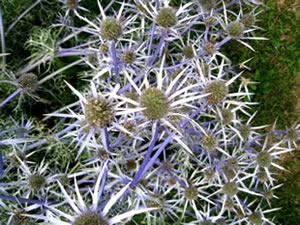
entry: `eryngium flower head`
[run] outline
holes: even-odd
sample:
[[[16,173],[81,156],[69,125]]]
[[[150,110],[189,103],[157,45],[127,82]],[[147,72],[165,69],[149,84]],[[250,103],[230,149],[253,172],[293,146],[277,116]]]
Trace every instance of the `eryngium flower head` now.
[[[194,57],[194,54],[192,46],[185,46],[183,49],[183,53],[182,51],[183,55],[187,58],[191,58]]]
[[[127,160],[126,163],[126,167],[128,171],[131,171],[136,169],[137,165],[135,160]]]
[[[206,90],[207,93],[211,93],[210,95],[206,97],[208,102],[209,103],[213,104],[217,104],[223,101],[225,98],[228,92],[228,89],[224,81],[214,81],[207,85]]]
[[[205,25],[208,26],[214,25],[217,21],[217,19],[216,18],[212,16],[209,16],[205,18],[204,21]]]
[[[268,176],[266,172],[263,170],[262,170],[257,173],[257,177],[258,181],[262,182],[262,183],[267,181],[268,180]]]
[[[31,218],[22,215],[22,214],[26,214],[26,212],[24,211],[19,211],[15,213],[12,219],[10,224],[13,225],[29,225],[31,224],[30,219]]]
[[[222,119],[218,114],[218,120],[223,124],[225,125],[231,123],[234,117],[234,114],[230,111],[232,110],[226,109],[222,109],[221,111]]]
[[[209,135],[204,135],[202,139],[201,144],[202,148],[210,152],[215,151],[218,145],[218,141],[217,137],[211,134]]]
[[[169,103],[168,99],[161,90],[160,90],[156,88],[147,88],[142,94],[140,98],[140,104],[141,106],[146,108],[147,109],[143,110],[143,114],[150,119],[156,120],[161,118],[168,113],[169,107]]]
[[[263,151],[261,152],[257,155],[256,160],[257,164],[261,167],[269,167],[271,165],[272,161],[272,157],[269,152]]]
[[[96,154],[98,158],[102,161],[107,161],[109,158],[109,153],[103,148],[99,148],[101,149],[98,149]]]
[[[231,158],[226,161],[226,166],[230,169],[236,169],[238,165],[238,161],[234,158]]]
[[[300,138],[300,133],[297,129],[293,128],[289,128],[285,138],[289,141],[292,141],[297,142]]]
[[[103,37],[104,38],[108,40],[116,40],[120,37],[122,33],[122,29],[121,25],[119,21],[113,18],[107,18],[103,20],[101,27],[101,33]]]
[[[233,38],[241,38],[243,35],[245,28],[245,27],[242,23],[237,21],[234,21],[229,24],[228,23],[227,29],[228,35],[232,37]]]
[[[254,15],[255,14],[248,14],[244,15],[241,19],[241,23],[246,27],[244,28],[248,28],[254,25],[256,21],[256,19]]]
[[[95,212],[85,212],[77,217],[72,224],[73,225],[109,225],[109,223],[97,213]]]
[[[225,184],[224,184],[223,188],[223,192],[228,196],[231,197],[237,194],[238,192],[238,185],[234,182],[229,182]]]
[[[46,182],[45,178],[40,174],[38,173],[36,173],[32,175],[29,178],[29,183],[32,189],[36,190],[40,190],[44,185]]]
[[[99,128],[103,128],[104,126],[109,125],[112,121],[114,116],[113,115],[113,108],[111,104],[109,102],[102,98],[93,98],[89,99],[85,107],[85,117],[91,126]]]
[[[198,196],[198,192],[197,188],[191,185],[190,187],[189,185],[188,189],[187,187],[184,193],[185,197],[189,200],[196,200]]]
[[[130,50],[126,50],[128,51],[124,51],[122,57],[123,61],[128,64],[133,64],[136,58],[136,56],[135,52],[134,52]]]
[[[247,139],[249,136],[251,132],[251,130],[250,126],[246,124],[247,125],[243,125],[239,127],[239,131],[241,136],[245,139]]]
[[[255,225],[261,225],[263,221],[262,218],[262,216],[260,212],[255,212],[253,213],[248,217],[250,222]]]
[[[23,92],[29,93],[33,93],[38,87],[38,77],[34,74],[32,73],[22,74],[21,76],[18,80],[19,87],[21,88]]]
[[[65,3],[66,7],[70,9],[76,9],[78,6],[78,0],[66,0]]]
[[[216,5],[216,0],[195,0],[195,2],[199,4],[205,11],[209,11],[215,7]]]
[[[171,8],[163,8],[158,11],[158,15],[156,17],[156,23],[161,26],[165,28],[169,28],[175,25],[176,25],[177,20],[176,15],[173,9]]]
[[[213,223],[209,220],[206,220],[202,221],[200,225],[213,225]]]
[[[207,55],[213,55],[215,52],[214,44],[210,42],[207,42],[203,47]]]

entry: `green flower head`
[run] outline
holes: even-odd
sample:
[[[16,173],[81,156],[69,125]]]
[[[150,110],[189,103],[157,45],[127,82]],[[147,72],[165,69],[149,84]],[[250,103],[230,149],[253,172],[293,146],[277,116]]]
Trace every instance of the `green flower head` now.
[[[114,40],[114,41],[118,39],[122,34],[122,27],[119,21],[113,18],[107,18],[103,20],[101,27],[101,33],[103,37],[104,38],[108,40]]]
[[[177,20],[176,15],[173,9],[171,8],[163,8],[158,11],[158,15],[156,17],[156,23],[162,27],[167,28],[169,28],[175,25],[176,25]]]

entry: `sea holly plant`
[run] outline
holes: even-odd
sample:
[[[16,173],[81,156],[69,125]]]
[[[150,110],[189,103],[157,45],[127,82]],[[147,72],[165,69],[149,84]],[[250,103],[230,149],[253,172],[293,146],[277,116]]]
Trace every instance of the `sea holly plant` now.
[[[300,126],[297,122],[284,130],[278,130],[276,124],[256,126],[252,124],[257,113],[252,111],[257,102],[251,102],[252,93],[248,85],[258,84],[244,77],[244,70],[251,69],[246,65],[249,59],[234,66],[223,47],[229,42],[240,43],[252,50],[251,41],[268,39],[256,36],[257,23],[264,6],[255,0],[205,0],[181,1],[157,0],[113,1],[56,0],[61,7],[57,21],[48,21],[53,25],[32,34],[26,43],[32,54],[20,69],[10,65],[10,55],[5,53],[5,38],[9,38],[9,33],[1,33],[1,43],[4,49],[0,57],[6,57],[1,68],[0,86],[8,90],[0,101],[0,109],[4,112],[14,109],[12,119],[3,122],[0,132],[0,222],[13,225],[46,224],[77,225],[146,224],[274,224],[268,214],[279,209],[272,206],[272,198],[281,198],[272,191],[281,188],[276,179],[276,170],[285,170],[277,161],[281,154],[289,153],[296,148],[300,138]],[[28,114],[29,104],[46,104],[43,98],[45,92],[56,97],[55,104],[46,110],[37,119]],[[13,32],[12,27],[42,1],[35,1],[8,29]],[[56,96],[51,89],[62,90],[60,96]],[[19,100],[13,99],[20,94]],[[5,29],[1,23],[1,30]]]

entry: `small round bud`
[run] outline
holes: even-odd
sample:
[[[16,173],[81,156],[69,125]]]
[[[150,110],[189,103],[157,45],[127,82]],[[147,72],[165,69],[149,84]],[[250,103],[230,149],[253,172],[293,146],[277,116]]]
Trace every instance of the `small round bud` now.
[[[126,163],[126,167],[128,171],[132,171],[135,170],[137,165],[135,160],[127,160]]]
[[[294,128],[289,128],[285,138],[286,138],[286,140],[294,142],[296,142],[300,140],[300,132]]]
[[[212,221],[208,220],[205,220],[201,222],[200,225],[213,225]]]
[[[167,162],[163,162],[161,165],[161,168],[165,170],[169,171],[173,169],[173,165],[171,163]]]
[[[238,162],[236,158],[231,158],[226,161],[226,166],[230,169],[236,169],[238,165]]]
[[[171,177],[171,178],[167,180],[169,181],[167,181],[170,186],[172,186],[176,184],[177,182],[175,178]]]
[[[225,83],[224,81],[221,81],[217,80],[219,81],[214,81],[209,84],[208,85],[206,88],[206,92],[209,93],[210,93],[210,95],[206,97],[208,103],[213,104],[217,104],[221,102],[225,99],[228,92],[228,88]]]
[[[20,75],[22,76],[18,79],[18,84],[20,88],[21,88],[23,92],[28,93],[32,93],[37,90],[38,86],[38,78],[35,74],[31,73],[27,73],[27,74]]]
[[[265,199],[269,200],[273,198],[273,191],[270,189],[265,189],[263,195]]]
[[[65,174],[61,175],[59,179],[61,184],[64,186],[67,186],[69,183],[69,179],[67,175],[68,174]]]
[[[102,128],[107,125],[111,124],[113,120],[114,116],[113,115],[113,108],[111,104],[106,100],[102,98],[93,98],[89,99],[85,107],[85,115],[86,119],[92,127]]]
[[[45,185],[46,181],[44,177],[38,173],[36,173],[32,175],[29,178],[29,183],[32,189],[37,190],[39,190]]]
[[[260,212],[255,212],[251,214],[251,216],[250,214],[248,218],[251,223],[255,225],[261,225],[263,221],[262,218],[262,216]]]
[[[95,212],[86,212],[76,217],[77,218],[73,221],[72,225],[109,225],[108,221],[105,220],[102,216]]]
[[[171,8],[163,8],[158,11],[158,15],[156,17],[156,23],[161,26],[165,28],[169,28],[175,25],[176,25],[177,20],[176,15],[173,9]]]
[[[109,49],[108,45],[106,44],[108,43],[104,43],[100,45],[99,49],[102,54],[107,54]]]
[[[195,3],[199,4],[205,12],[206,11],[211,11],[216,5],[216,0],[195,0]]]
[[[150,119],[156,120],[161,118],[167,114],[169,110],[169,103],[168,99],[161,90],[160,90],[156,88],[147,88],[142,94],[140,98],[140,103],[141,107],[145,107],[146,108],[143,112],[144,115]]]
[[[261,167],[269,167],[271,165],[272,161],[272,157],[269,152],[263,151],[261,152],[257,155],[256,160],[257,164]]]
[[[204,135],[202,138],[201,144],[202,148],[210,152],[214,152],[216,149],[218,145],[218,141],[217,137],[212,134],[208,135]]]
[[[221,118],[218,113],[217,118],[222,124],[226,125],[230,123],[231,123],[234,118],[234,114],[230,111],[232,110],[226,109],[222,109],[221,112],[222,118]]]
[[[122,33],[122,29],[121,25],[119,21],[113,18],[107,18],[103,20],[101,27],[101,33],[103,37],[104,38],[108,40],[116,40],[120,37]]]
[[[109,158],[109,154],[105,149],[101,148],[99,149],[98,149],[96,154],[98,158],[102,161],[107,161]]]
[[[227,29],[228,35],[232,37],[233,38],[241,38],[243,36],[244,30],[245,28],[243,24],[237,21],[234,21],[229,24],[228,23]]]
[[[122,57],[123,61],[128,64],[133,64],[136,58],[136,56],[135,52],[134,52],[130,50],[126,50],[128,51],[124,51]]]
[[[229,197],[228,199],[226,199],[224,206],[227,210],[232,210],[234,208],[234,204],[233,199],[232,201]]]
[[[204,21],[204,22],[206,26],[210,26],[214,25],[217,21],[217,19],[216,18],[212,16],[209,16],[205,18]]]
[[[197,188],[191,185],[192,186],[190,186],[186,189],[184,193],[185,197],[189,200],[196,200],[198,197],[198,192]]]
[[[254,15],[252,14],[248,14],[244,15],[241,19],[241,23],[246,27],[244,28],[248,28],[254,25],[256,21],[256,19]]]
[[[241,125],[238,130],[239,130],[241,136],[245,139],[247,139],[249,136],[251,132],[251,129],[249,125],[245,124],[246,125]]]
[[[223,192],[228,196],[231,197],[237,194],[238,192],[238,185],[234,182],[229,182],[225,184],[224,184],[223,188]]]
[[[216,221],[216,225],[226,225],[226,221],[223,219],[219,219]]]
[[[182,55],[183,54],[186,58],[190,58],[194,57],[194,52],[192,46],[185,46],[183,49]]]
[[[26,211],[22,210],[17,212],[16,212],[13,217],[10,224],[13,225],[28,225],[33,224],[30,222],[30,218],[26,216],[21,215],[24,214],[26,214]]]
[[[268,179],[267,173],[263,170],[261,172],[260,170],[257,174],[257,178],[259,182],[260,181],[262,183],[267,181]]]
[[[216,49],[214,48],[214,44],[210,42],[207,42],[203,47],[207,55],[213,55],[214,54]]]
[[[215,173],[213,169],[209,169],[205,171],[204,174],[205,178],[208,179],[212,179],[214,177]]]
[[[76,9],[78,6],[78,0],[65,0],[65,4],[67,8],[72,9]]]
[[[229,168],[226,166],[222,168],[222,170],[224,174],[227,178],[228,179],[230,180],[234,178],[236,174],[235,174],[234,170]]]

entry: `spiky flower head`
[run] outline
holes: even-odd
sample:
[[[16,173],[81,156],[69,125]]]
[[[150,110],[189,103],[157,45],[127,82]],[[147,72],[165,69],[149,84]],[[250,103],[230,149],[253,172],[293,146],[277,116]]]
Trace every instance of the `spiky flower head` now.
[[[226,125],[232,122],[233,118],[234,118],[234,114],[232,113],[230,109],[222,109],[221,111],[222,119],[218,114],[217,118],[222,124]]]
[[[45,184],[46,183],[46,179],[41,174],[37,173],[34,174],[29,177],[29,183],[32,189],[36,190],[40,190]]]
[[[107,18],[103,20],[101,27],[101,33],[103,37],[104,38],[108,40],[114,40],[114,41],[118,39],[122,34],[122,27],[119,21],[113,18]]]
[[[225,98],[228,92],[228,88],[225,83],[226,82],[222,81],[218,80],[219,81],[214,81],[207,85],[206,90],[207,93],[211,93],[210,95],[206,97],[208,103],[213,104],[217,104],[223,101]]]
[[[31,224],[30,219],[29,217],[21,215],[24,214],[26,214],[26,212],[22,210],[17,212],[16,212],[13,217],[10,224],[13,225],[29,225]]]
[[[239,130],[240,135],[245,139],[247,139],[249,136],[251,132],[251,129],[249,125],[245,124],[246,125],[241,125],[238,130]]]
[[[214,25],[217,21],[217,19],[213,16],[209,16],[205,18],[204,21],[205,25],[208,26]]]
[[[102,54],[104,54],[108,53],[109,48],[107,44],[108,43],[104,43],[100,45],[99,49]]]
[[[231,158],[226,161],[226,166],[230,169],[236,169],[238,165],[238,162],[236,158]]]
[[[212,179],[214,177],[215,173],[213,169],[209,169],[205,171],[204,174],[205,178],[210,179]]]
[[[246,27],[244,28],[248,28],[254,25],[256,21],[256,19],[254,15],[255,14],[249,13],[251,14],[245,14],[241,19],[241,23]]]
[[[226,223],[224,219],[222,217],[221,219],[219,219],[216,221],[216,225],[226,225]]]
[[[300,133],[297,129],[293,128],[289,128],[287,134],[286,133],[286,138],[288,141],[292,141],[296,142],[300,140]]]
[[[177,20],[175,12],[172,8],[163,8],[158,11],[158,15],[156,17],[156,23],[161,26],[165,28],[169,28],[175,25],[176,25]]]
[[[96,154],[98,158],[102,161],[107,161],[109,158],[109,153],[103,148],[99,148],[101,149],[98,149]]]
[[[137,164],[135,160],[127,160],[126,162],[126,166],[127,170],[131,171],[136,169],[137,165]]]
[[[167,114],[169,110],[169,103],[168,99],[161,90],[160,90],[156,88],[147,88],[142,94],[140,98],[140,104],[141,106],[146,108],[147,109],[143,110],[143,114],[150,119],[156,120],[161,118]]]
[[[258,181],[262,182],[262,183],[267,181],[268,180],[268,176],[266,172],[263,170],[262,170],[257,173],[257,177]]]
[[[213,9],[216,5],[216,0],[195,0],[195,3],[199,4],[203,9],[205,11],[209,11]]]
[[[241,38],[243,35],[245,29],[245,25],[244,27],[243,23],[236,21],[232,21],[234,22],[229,23],[227,27],[227,29],[228,35],[232,37],[233,38]]]
[[[198,192],[197,188],[191,185],[189,187],[185,189],[184,193],[185,197],[189,200],[196,200],[198,197]]]
[[[134,51],[130,50],[127,50],[123,52],[122,57],[123,61],[128,64],[133,64],[136,58],[136,55]]]
[[[218,145],[218,139],[215,135],[211,134],[207,135],[205,135],[202,137],[201,144],[202,148],[210,152],[214,152],[216,149]]]
[[[72,224],[73,225],[109,225],[109,223],[100,215],[96,212],[95,212],[89,211],[91,212],[86,212],[82,214],[77,217],[76,218]]]
[[[186,58],[190,58],[194,57],[194,52],[192,46],[185,46],[183,49],[182,55],[183,54]]]
[[[87,103],[85,107],[85,117],[91,126],[98,128],[102,128],[107,125],[108,125],[113,121],[114,115],[113,108],[110,102],[102,98],[98,97],[99,98],[90,98]]]
[[[273,198],[273,191],[270,189],[265,189],[263,194],[264,198],[269,200]]]
[[[213,225],[212,221],[208,220],[205,220],[201,222],[201,225]]]
[[[263,215],[259,212],[255,212],[251,214],[251,216],[250,214],[248,218],[251,223],[252,224],[257,225],[261,225],[263,221],[262,216]]]
[[[235,173],[234,170],[229,168],[229,167],[226,166],[222,168],[222,170],[224,174],[227,178],[228,179],[230,180],[234,178],[235,177]]]
[[[65,0],[65,4],[67,8],[72,9],[76,9],[78,6],[78,0]]]
[[[207,55],[213,55],[215,52],[214,44],[210,42],[207,42],[203,47]]]
[[[175,178],[171,177],[172,178],[168,179],[167,183],[171,186],[175,185],[177,181],[176,180]]]
[[[68,174],[64,174],[62,175],[61,175],[59,179],[60,183],[64,186],[67,186],[70,182],[69,183],[69,179],[67,175]]]
[[[269,152],[265,151],[260,152],[257,156],[256,159],[257,164],[261,167],[269,167],[271,165],[272,161],[272,157]]]
[[[234,201],[232,199],[228,198],[227,198],[225,202],[225,208],[229,210],[230,210],[234,208]]]
[[[37,90],[38,86],[38,78],[35,74],[31,73],[27,73],[22,75],[21,76],[18,80],[18,84],[20,88],[21,88],[23,92],[28,93],[32,93]]]
[[[229,182],[225,184],[224,183],[223,189],[222,187],[224,193],[228,196],[231,197],[237,194],[238,192],[238,185],[234,182]]]

